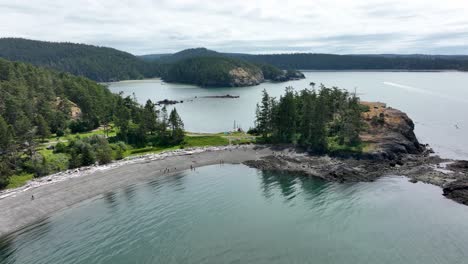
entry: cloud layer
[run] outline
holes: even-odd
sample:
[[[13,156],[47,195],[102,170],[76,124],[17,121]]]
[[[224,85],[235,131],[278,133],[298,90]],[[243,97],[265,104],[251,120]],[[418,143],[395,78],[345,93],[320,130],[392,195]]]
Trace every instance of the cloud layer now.
[[[59,1],[41,0],[0,0],[0,37],[21,37],[41,40],[78,42],[112,47],[136,54],[175,52],[182,49],[201,46],[226,52],[271,53],[297,52],[346,53],[419,53],[442,54],[468,54],[468,1],[464,0],[306,0],[218,0],[214,1],[190,0],[63,0]]]

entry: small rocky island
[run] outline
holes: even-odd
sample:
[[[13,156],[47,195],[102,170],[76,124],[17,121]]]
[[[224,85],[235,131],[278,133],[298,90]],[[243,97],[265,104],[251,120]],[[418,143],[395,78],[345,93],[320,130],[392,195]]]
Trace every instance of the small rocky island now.
[[[468,161],[460,161],[443,159],[435,155],[429,146],[419,143],[414,132],[414,123],[406,114],[399,110],[389,107],[382,103],[360,102],[370,109],[361,115],[367,127],[360,135],[365,147],[361,154],[341,155],[311,155],[304,150],[287,145],[267,146],[276,150],[273,154],[258,159],[244,162],[248,166],[262,170],[281,171],[300,173],[307,176],[318,177],[328,181],[349,182],[373,181],[378,178],[387,175],[398,175],[407,176],[411,182],[419,181],[436,185],[443,188],[443,195],[460,203],[468,205]]]
[[[301,72],[294,70],[281,70],[271,65],[263,64],[255,64],[243,60],[219,56],[213,57],[195,57],[181,60],[169,65],[167,70],[162,76],[163,80],[167,82],[193,84],[205,87],[234,87],[253,86],[264,82],[268,80],[278,82],[283,82],[291,80],[296,80],[306,78]]]

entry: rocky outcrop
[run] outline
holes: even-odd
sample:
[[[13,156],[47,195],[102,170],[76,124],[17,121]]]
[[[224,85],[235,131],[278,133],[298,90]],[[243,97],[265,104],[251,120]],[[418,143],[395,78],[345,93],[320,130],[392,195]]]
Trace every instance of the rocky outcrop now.
[[[55,101],[55,107],[59,110],[64,111],[68,111],[70,116],[72,120],[76,120],[81,118],[82,114],[82,110],[81,109],[78,105],[67,99],[62,99],[61,97],[57,97]]]
[[[271,78],[271,81],[278,82],[284,82],[292,80],[296,80],[305,79],[305,75],[301,72],[296,70],[289,70],[285,71],[282,71],[282,74],[277,75]]]
[[[446,185],[443,189],[443,195],[451,199],[463,204],[468,205],[468,179],[462,179],[450,183]]]
[[[398,175],[407,176],[412,183],[419,181],[436,185],[443,188],[443,193],[446,197],[458,202],[468,205],[468,161],[456,161],[444,159],[437,156],[431,155],[431,150],[426,146],[419,143],[414,133],[414,123],[406,114],[396,109],[391,108],[382,103],[363,102],[370,109],[361,116],[366,124],[366,128],[360,136],[366,146],[362,154],[350,157],[336,156],[314,156],[292,146],[268,146],[276,150],[273,155],[245,162],[248,166],[263,170],[284,171],[299,173],[308,176],[321,178],[328,181],[351,182],[372,181],[379,177],[387,175]]]
[[[362,102],[363,105],[369,108],[369,111],[362,114],[363,121],[366,123],[366,129],[362,132],[360,136],[363,142],[367,144],[367,150],[365,154],[367,158],[380,159],[389,159],[394,160],[405,154],[420,154],[426,150],[418,141],[414,132],[414,123],[404,112],[387,106],[383,103],[377,102]]]
[[[175,100],[164,99],[164,100],[159,101],[155,104],[159,106],[164,105],[171,105],[181,103],[183,103],[183,101],[179,101]]]
[[[249,69],[241,68],[243,67],[238,67],[229,71],[230,80],[230,86],[236,87],[247,86],[252,86],[257,85],[263,82],[264,81],[264,77],[262,72],[258,70]]]
[[[408,177],[410,182],[415,183],[419,181],[440,186],[443,190],[444,196],[460,203],[468,205],[468,171],[464,168],[460,168],[456,166],[450,166],[452,161],[445,160],[435,156],[429,156],[422,154],[406,154],[401,156],[398,161],[388,160],[345,158],[310,155],[292,147],[279,149],[278,146],[274,146],[275,150],[272,155],[244,162],[248,166],[262,170],[271,171],[291,172],[310,177],[317,177],[327,181],[344,182],[364,182],[373,181],[380,177],[388,175],[400,175]]]

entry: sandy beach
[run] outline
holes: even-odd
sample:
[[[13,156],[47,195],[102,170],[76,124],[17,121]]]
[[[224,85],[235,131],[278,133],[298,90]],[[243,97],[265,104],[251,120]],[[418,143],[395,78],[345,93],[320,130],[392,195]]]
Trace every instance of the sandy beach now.
[[[151,154],[112,163],[108,165],[91,167],[59,173],[31,181],[26,186],[15,189],[0,192],[0,209],[2,213],[0,219],[0,237],[8,234],[48,217],[52,213],[65,209],[77,203],[116,189],[122,188],[132,184],[146,181],[164,174],[172,174],[195,167],[217,164],[221,162],[235,164],[250,160],[254,160],[272,154],[272,150],[266,148],[256,149],[254,145],[244,146],[213,147],[174,151],[158,154]],[[170,172],[165,172],[166,167]]]

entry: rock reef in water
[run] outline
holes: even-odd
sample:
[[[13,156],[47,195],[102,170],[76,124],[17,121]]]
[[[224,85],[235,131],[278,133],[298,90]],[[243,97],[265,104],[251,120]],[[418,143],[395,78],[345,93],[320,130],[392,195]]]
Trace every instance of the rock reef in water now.
[[[164,100],[159,101],[155,104],[159,106],[164,105],[171,105],[181,103],[183,103],[183,101],[179,101],[175,100],[164,99]]]

